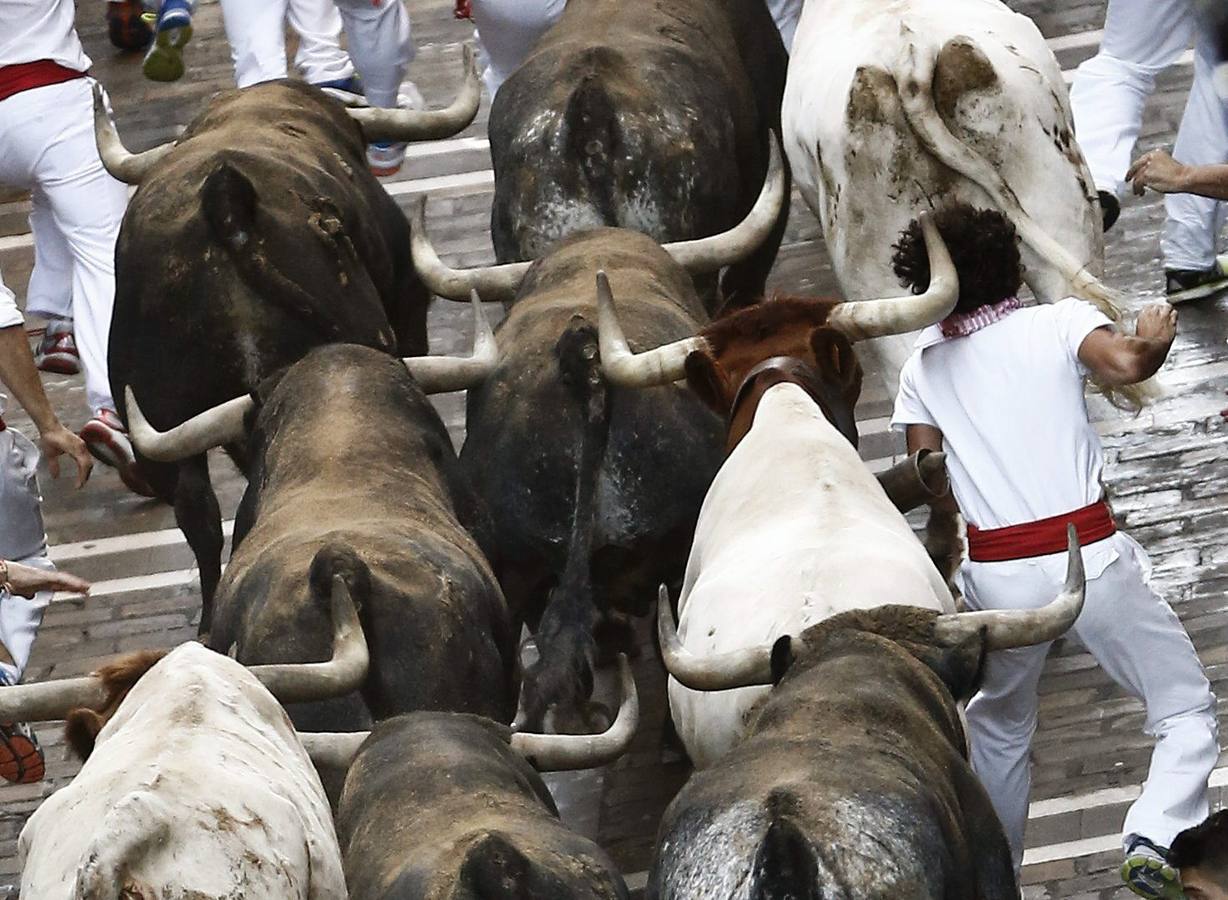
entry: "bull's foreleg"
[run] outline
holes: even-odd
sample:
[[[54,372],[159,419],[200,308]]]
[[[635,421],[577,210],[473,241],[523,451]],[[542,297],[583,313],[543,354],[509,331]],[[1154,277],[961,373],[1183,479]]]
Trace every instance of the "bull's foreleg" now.
[[[174,506],[176,520],[196,558],[200,574],[202,599],[202,607],[199,634],[207,634],[211,625],[213,599],[220,579],[223,542],[220,507],[211,485],[206,455],[200,455],[180,462],[174,497]]]

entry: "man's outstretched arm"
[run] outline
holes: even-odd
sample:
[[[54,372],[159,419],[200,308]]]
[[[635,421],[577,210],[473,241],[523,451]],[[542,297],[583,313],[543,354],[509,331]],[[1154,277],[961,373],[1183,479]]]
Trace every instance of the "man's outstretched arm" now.
[[[1228,165],[1221,164],[1201,165],[1188,165],[1180,163],[1164,150],[1153,150],[1139,157],[1127,172],[1126,180],[1132,182],[1134,193],[1142,197],[1147,187],[1162,193],[1188,193],[1220,200],[1228,200]]]
[[[1154,375],[1163,364],[1175,339],[1177,320],[1177,311],[1169,303],[1160,302],[1147,305],[1140,313],[1136,322],[1135,335],[1127,335],[1107,326],[1095,329],[1087,335],[1079,346],[1078,358],[1090,371],[1097,382],[1108,386],[1122,386],[1140,382]]]

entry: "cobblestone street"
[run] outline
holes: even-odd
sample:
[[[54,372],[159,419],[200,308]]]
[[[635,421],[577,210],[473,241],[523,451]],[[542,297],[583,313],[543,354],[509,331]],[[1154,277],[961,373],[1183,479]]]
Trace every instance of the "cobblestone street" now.
[[[1228,698],[1228,430],[1219,417],[1228,387],[1228,298],[1182,306],[1177,344],[1159,378],[1164,395],[1138,417],[1127,416],[1095,397],[1091,401],[1106,448],[1106,481],[1119,522],[1148,550],[1154,564],[1153,583],[1181,616],[1208,670],[1223,711]],[[86,674],[115,653],[175,645],[196,636],[200,592],[194,562],[169,507],[131,495],[111,470],[100,465],[83,491],[42,475],[51,556],[59,566],[95,582],[89,599],[56,597],[44,621],[25,679],[40,680]],[[1118,876],[1122,816],[1144,780],[1152,742],[1143,729],[1142,705],[1117,689],[1081,647],[1059,641],[1042,681],[1041,721],[1034,747],[1034,788],[1024,872],[1025,898],[1130,898]],[[665,678],[641,622],[644,651],[634,666],[645,713],[633,751],[609,769],[552,778],[566,820],[607,847],[634,889],[643,885],[660,812],[687,775],[685,764],[661,748]],[[232,86],[232,69],[216,0],[201,0],[184,80],[168,85],[143,80],[139,55],[117,53],[107,41],[101,3],[78,2],[78,27],[97,76],[110,93],[120,134],[133,152],[174,137],[215,91]],[[461,137],[411,147],[406,166],[385,185],[404,208],[423,193],[431,196],[427,228],[444,261],[457,267],[493,262],[488,228],[493,179],[486,137],[487,99],[476,121]],[[1120,221],[1107,237],[1108,283],[1126,294],[1132,310],[1164,293],[1158,243],[1164,204],[1152,194],[1125,201]],[[473,27],[452,17],[452,0],[408,0],[418,52],[410,74],[433,107],[450,102],[461,74],[461,47]],[[59,723],[36,728],[47,752],[48,779],[39,785],[0,787],[0,885],[18,883],[17,840],[21,827],[43,798],[70,780],[79,765],[67,754]],[[1009,0],[1010,6],[1035,18],[1067,75],[1097,48],[1105,1]],[[770,285],[782,292],[832,294],[837,290],[816,220],[795,192],[789,228]],[[863,456],[876,471],[901,458],[903,440],[886,429],[896,377],[870,347],[862,358],[868,374],[858,412]],[[28,197],[0,186],[0,269],[21,302],[33,260]],[[1190,54],[1164,76],[1146,114],[1140,150],[1171,145],[1191,78]],[[430,317],[431,346],[435,352],[467,352],[471,316],[466,306],[437,299]],[[49,393],[65,424],[77,429],[87,418],[82,379],[47,375]],[[244,482],[219,453],[210,459],[228,535]],[[459,448],[463,435],[463,395],[434,398]],[[1212,780],[1212,808],[1228,801],[1228,768],[1222,755]],[[33,435],[28,418],[12,409],[8,423]]]

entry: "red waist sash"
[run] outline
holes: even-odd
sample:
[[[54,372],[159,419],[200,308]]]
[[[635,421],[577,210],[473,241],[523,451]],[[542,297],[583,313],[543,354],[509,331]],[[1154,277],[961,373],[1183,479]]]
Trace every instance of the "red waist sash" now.
[[[68,68],[48,59],[31,62],[4,66],[0,66],[0,102],[18,93],[35,88],[56,84],[84,77],[85,73]]]
[[[1110,510],[1104,499],[1082,508],[1033,522],[993,529],[983,530],[969,523],[967,527],[969,558],[976,562],[993,562],[1017,560],[1058,553],[1067,550],[1067,523],[1075,525],[1081,547],[1111,537],[1117,530]]]

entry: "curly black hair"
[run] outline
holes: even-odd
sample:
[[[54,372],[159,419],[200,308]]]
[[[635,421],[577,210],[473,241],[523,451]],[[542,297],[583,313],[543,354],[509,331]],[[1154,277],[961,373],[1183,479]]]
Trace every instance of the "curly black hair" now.
[[[944,206],[933,213],[934,221],[949,251],[958,274],[960,293],[955,312],[965,313],[1016,295],[1022,281],[1023,269],[1019,249],[1019,241],[1014,226],[997,210],[977,209],[966,203],[958,202]],[[929,260],[919,220],[912,220],[893,247],[892,267],[902,285],[920,294],[928,287],[930,278]]]

